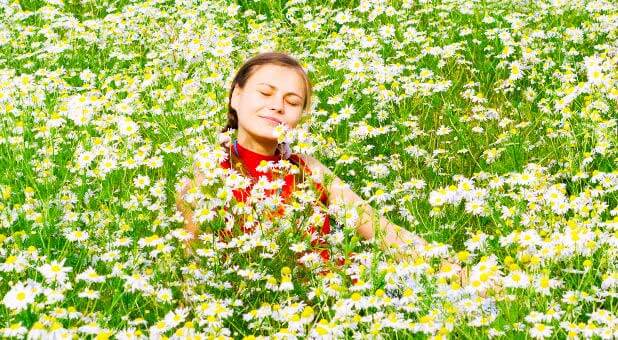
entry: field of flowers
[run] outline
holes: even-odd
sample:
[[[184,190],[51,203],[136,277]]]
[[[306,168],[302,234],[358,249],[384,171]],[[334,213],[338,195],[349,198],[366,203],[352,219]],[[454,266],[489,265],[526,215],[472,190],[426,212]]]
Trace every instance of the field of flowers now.
[[[614,338],[618,336],[618,5],[612,0],[475,1],[471,0],[284,0],[188,1],[0,0],[0,333],[1,337],[126,339],[200,336],[223,338],[443,337],[464,338]],[[219,144],[226,115],[228,87],[239,64],[260,51],[285,51],[302,61],[315,87],[312,111],[301,127],[284,133],[296,153],[313,154],[389,220],[415,232],[431,242],[415,256],[399,258],[354,235],[358,209],[340,203],[313,208],[316,194],[310,187],[300,187],[281,218],[267,218],[278,203],[262,193],[278,183],[259,182],[254,191],[255,205],[236,203],[230,190],[244,186],[248,180],[217,167],[228,154]],[[206,175],[202,185],[185,195],[203,231],[192,255],[186,250],[182,216],[175,208],[175,194],[196,167]],[[334,230],[324,238],[332,260],[323,263],[306,228],[329,213]],[[260,230],[249,234],[237,232],[241,220]],[[231,231],[227,240],[215,236],[222,228]],[[459,285],[458,271],[466,271],[469,280]]]

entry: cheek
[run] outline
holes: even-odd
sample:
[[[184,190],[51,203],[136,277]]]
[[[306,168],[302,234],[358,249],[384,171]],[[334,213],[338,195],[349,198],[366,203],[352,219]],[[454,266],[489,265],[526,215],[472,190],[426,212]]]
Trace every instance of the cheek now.
[[[262,102],[261,98],[258,97],[252,94],[250,94],[244,93],[242,98],[239,100],[240,104],[239,102],[240,111],[243,111],[247,113],[263,105],[260,103]]]
[[[265,104],[265,100],[258,94],[252,94],[254,93],[247,95],[246,100],[246,106],[249,108],[254,109],[263,107]]]
[[[293,128],[294,127],[300,122],[302,115],[302,110],[298,109],[299,110],[296,110],[290,115],[288,120],[287,121],[288,125]]]

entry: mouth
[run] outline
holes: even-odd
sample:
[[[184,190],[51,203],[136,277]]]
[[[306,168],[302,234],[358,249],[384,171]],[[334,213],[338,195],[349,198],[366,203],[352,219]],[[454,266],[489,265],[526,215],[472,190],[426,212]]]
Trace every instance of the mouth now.
[[[274,124],[283,124],[283,122],[277,119],[272,117],[260,116],[260,117],[265,119]]]

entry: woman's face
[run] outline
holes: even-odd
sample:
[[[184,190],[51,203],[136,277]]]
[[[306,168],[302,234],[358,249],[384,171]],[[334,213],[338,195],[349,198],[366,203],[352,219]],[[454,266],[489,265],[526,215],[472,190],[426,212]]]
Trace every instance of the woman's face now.
[[[290,128],[295,127],[301,118],[306,95],[304,79],[297,70],[287,67],[267,64],[259,66],[250,77],[243,88],[236,86],[233,92],[231,100],[231,107],[236,110],[238,117],[238,134],[245,134],[256,141],[266,141],[270,142],[278,140],[273,133],[274,128],[281,123]]]

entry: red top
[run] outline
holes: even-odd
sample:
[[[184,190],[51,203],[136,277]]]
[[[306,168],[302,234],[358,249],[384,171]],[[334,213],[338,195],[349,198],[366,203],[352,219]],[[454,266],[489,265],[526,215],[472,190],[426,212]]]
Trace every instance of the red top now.
[[[252,183],[245,189],[234,189],[233,193],[237,201],[241,202],[245,202],[248,197],[255,182],[259,177],[264,176],[271,182],[273,178],[272,171],[263,172],[256,169],[262,160],[277,162],[282,158],[278,151],[273,155],[266,155],[260,154],[245,148],[240,143],[236,143],[239,158],[243,161],[246,169],[253,179]],[[284,201],[288,199],[294,190],[294,184],[295,178],[293,174],[286,174],[284,178],[285,183],[282,188],[280,194]],[[290,156],[290,161],[302,167],[306,175],[312,174],[309,169],[299,155],[294,154]],[[327,205],[327,196],[326,191],[320,183],[314,182],[316,190],[321,193],[320,200],[323,204]],[[330,233],[330,223],[329,216],[326,215],[319,235],[314,236],[324,235]],[[315,247],[319,245],[325,245],[326,241],[321,237],[312,237],[311,245]],[[327,249],[322,249],[319,254],[324,260],[328,260],[330,255]],[[226,160],[221,163],[222,168],[231,168],[230,161]],[[270,196],[276,194],[275,190],[266,190],[265,195]],[[311,225],[307,233],[314,234],[317,229]],[[284,209],[282,205],[277,212],[280,216],[284,214]],[[252,232],[252,229],[247,230],[243,229],[244,232]],[[235,152],[233,146],[231,152]]]

